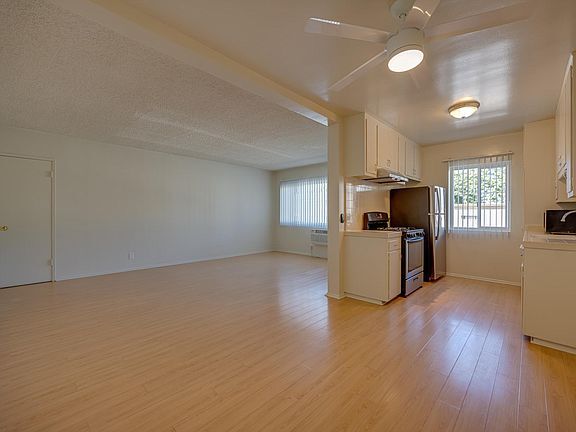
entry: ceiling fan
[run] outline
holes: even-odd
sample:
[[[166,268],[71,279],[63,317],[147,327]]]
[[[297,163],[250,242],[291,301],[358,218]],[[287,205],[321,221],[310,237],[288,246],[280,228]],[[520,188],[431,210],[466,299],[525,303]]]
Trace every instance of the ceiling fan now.
[[[385,44],[385,49],[355,69],[327,89],[331,91],[339,91],[350,84],[368,70],[388,60],[388,68],[394,72],[406,72],[418,66],[424,60],[424,45],[431,42],[499,26],[527,19],[531,14],[531,2],[525,2],[500,8],[487,12],[463,18],[431,27],[427,27],[428,22],[441,0],[393,0],[390,5],[390,12],[397,22],[396,29],[383,30],[348,24],[338,21],[315,17],[309,18],[305,30],[309,33],[359,40],[370,42]]]

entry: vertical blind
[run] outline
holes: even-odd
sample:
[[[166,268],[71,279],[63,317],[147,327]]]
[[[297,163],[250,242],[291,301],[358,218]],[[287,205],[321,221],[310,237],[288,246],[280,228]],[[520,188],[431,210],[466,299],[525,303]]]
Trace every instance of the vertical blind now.
[[[511,213],[510,202],[510,186],[511,154],[503,154],[504,155],[489,156],[470,159],[448,161],[449,165],[449,230],[454,233],[477,232],[496,232],[505,233],[510,231]]]
[[[327,177],[314,177],[280,182],[280,224],[284,226],[290,226],[316,228],[327,228]]]

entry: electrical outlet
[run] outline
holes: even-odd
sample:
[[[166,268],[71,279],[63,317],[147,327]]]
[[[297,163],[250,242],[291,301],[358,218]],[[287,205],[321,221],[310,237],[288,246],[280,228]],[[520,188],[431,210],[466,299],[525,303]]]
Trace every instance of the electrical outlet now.
[[[132,251],[130,251],[129,254],[129,260],[134,260],[135,258],[135,253]]]

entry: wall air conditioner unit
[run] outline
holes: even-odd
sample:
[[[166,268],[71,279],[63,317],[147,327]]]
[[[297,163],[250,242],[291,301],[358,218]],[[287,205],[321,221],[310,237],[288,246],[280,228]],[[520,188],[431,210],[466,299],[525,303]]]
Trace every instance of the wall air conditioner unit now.
[[[310,239],[311,243],[310,247],[311,251],[311,256],[321,258],[327,258],[328,231],[324,229],[311,229]]]

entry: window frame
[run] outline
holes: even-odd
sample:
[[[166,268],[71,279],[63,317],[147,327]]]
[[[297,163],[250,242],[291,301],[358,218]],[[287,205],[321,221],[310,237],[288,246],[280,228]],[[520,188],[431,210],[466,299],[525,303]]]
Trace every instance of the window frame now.
[[[506,159],[493,162],[475,161],[467,161],[460,164],[448,167],[449,203],[448,215],[449,217],[448,231],[457,233],[462,232],[486,232],[507,233],[511,233],[511,217],[512,207],[511,203],[512,199],[511,194],[511,159]],[[477,227],[454,227],[454,178],[453,171],[459,169],[476,169],[478,181],[477,190],[477,205],[476,203],[478,218]],[[505,206],[505,226],[501,227],[496,227],[482,226],[482,210],[483,206],[482,199],[482,169],[496,168],[505,167],[505,193],[506,199],[502,202]]]
[[[281,227],[312,229],[328,229],[328,178],[324,175],[318,175],[320,176],[315,176],[292,179],[280,180],[278,186],[278,222]],[[305,221],[301,224],[297,223],[290,223],[283,220],[282,203],[283,205],[282,192],[282,185],[292,183],[302,183],[312,180],[320,180],[324,182],[324,187],[326,192],[325,199],[325,207],[324,222],[320,224],[315,224],[310,221]]]

